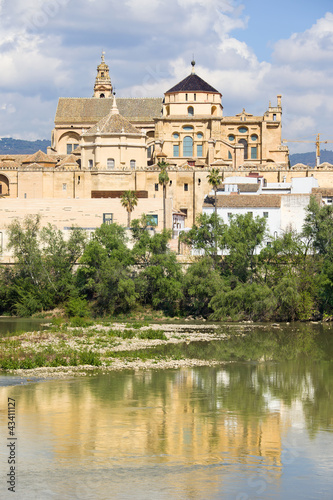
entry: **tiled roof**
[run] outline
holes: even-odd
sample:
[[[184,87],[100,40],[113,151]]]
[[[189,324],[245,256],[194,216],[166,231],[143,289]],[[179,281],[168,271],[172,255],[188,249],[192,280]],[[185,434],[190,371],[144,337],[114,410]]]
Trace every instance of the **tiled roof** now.
[[[40,151],[38,151],[32,155],[26,157],[22,162],[22,164],[31,163],[49,163],[56,164],[56,160],[52,157],[39,150]]]
[[[113,102],[113,98],[60,98],[58,104],[55,119],[55,124],[60,123],[96,123],[102,118],[109,114]],[[148,121],[161,116],[162,105],[163,101],[161,98],[117,98],[117,106],[121,115],[133,121]]]
[[[197,75],[192,72],[190,75],[176,85],[166,92],[166,94],[176,92],[199,92],[220,93],[210,85]]]
[[[96,133],[106,134],[121,133],[136,134],[140,134],[140,131],[135,127],[125,118],[119,114],[110,114],[103,118],[83,135],[97,134]]]
[[[312,190],[312,194],[319,194],[323,196],[333,196],[333,188],[323,188],[318,187],[320,188],[313,188]]]
[[[67,165],[73,165],[78,166],[77,160],[78,158],[74,155],[72,154],[65,157],[65,158],[60,161],[58,165],[60,166]]]
[[[280,208],[281,204],[281,195],[239,195],[222,195],[217,197],[217,207],[226,208]],[[206,207],[210,207],[215,206],[210,203],[205,202],[203,206]],[[209,201],[213,200],[211,197]]]

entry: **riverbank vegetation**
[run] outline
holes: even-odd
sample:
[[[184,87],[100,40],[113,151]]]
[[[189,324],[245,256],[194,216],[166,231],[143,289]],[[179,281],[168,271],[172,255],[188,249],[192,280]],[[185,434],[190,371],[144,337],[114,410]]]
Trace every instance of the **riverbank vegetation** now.
[[[265,218],[253,218],[251,214],[232,216],[227,226],[214,212],[211,216],[201,214],[190,231],[182,236],[182,242],[199,254],[190,265],[183,266],[177,259],[176,253],[169,250],[170,230],[152,235],[147,229],[152,223],[147,216],[132,222],[132,249],[128,246],[124,228],[115,224],[103,225],[95,231],[94,235],[89,241],[82,230],[73,228],[65,239],[62,233],[49,226],[41,229],[39,216],[14,221],[9,227],[9,246],[15,258],[16,265],[0,267],[0,314],[28,316],[59,307],[79,324],[94,316],[106,316],[132,315],[147,308],[170,317],[193,317],[214,320],[290,321],[328,318],[333,315],[333,207],[328,205],[320,207],[313,197],[308,208],[302,234],[287,230],[281,237],[271,238],[268,245],[264,244],[268,237]]]

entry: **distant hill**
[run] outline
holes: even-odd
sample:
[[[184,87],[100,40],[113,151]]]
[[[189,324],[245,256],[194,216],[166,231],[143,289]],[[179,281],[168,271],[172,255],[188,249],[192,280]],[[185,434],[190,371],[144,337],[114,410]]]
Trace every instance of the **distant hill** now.
[[[317,166],[316,165],[316,157],[315,152],[309,152],[307,153],[299,153],[290,155],[290,162],[291,166],[296,165],[294,164],[300,163],[313,167]],[[320,162],[322,163],[327,162],[333,164],[333,151],[325,150],[321,150],[320,155]]]
[[[46,153],[47,151],[47,147],[51,145],[50,141],[46,140],[41,140],[31,141],[21,140],[10,138],[2,138],[0,141],[0,155],[11,154],[32,154],[39,150],[40,150]]]

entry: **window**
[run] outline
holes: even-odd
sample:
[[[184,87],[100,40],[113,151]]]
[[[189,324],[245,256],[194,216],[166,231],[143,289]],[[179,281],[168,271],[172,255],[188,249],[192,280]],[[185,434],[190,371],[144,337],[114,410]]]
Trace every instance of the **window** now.
[[[180,208],[180,210],[183,214],[184,212],[185,218],[187,218],[188,214],[188,209],[186,208]]]
[[[115,165],[115,162],[113,158],[108,158],[107,161],[107,169],[113,169]]]
[[[194,108],[191,106],[189,106],[188,109],[188,116],[193,116],[194,114]]]
[[[268,212],[263,212],[263,216],[264,218],[268,218]]]
[[[248,159],[248,144],[246,140],[245,139],[241,139],[237,142],[240,144],[243,144],[244,146],[244,160],[247,159]]]
[[[273,121],[276,121],[276,114],[273,114]]]
[[[230,151],[228,151],[228,159],[232,159],[232,155]]]
[[[88,163],[89,167],[89,169],[92,169],[93,167],[93,160],[90,159]]]
[[[151,158],[152,152],[152,146],[149,146],[147,149],[147,158]]]
[[[251,147],[251,159],[257,159],[257,146],[253,146],[255,147]]]
[[[159,191],[159,184],[157,183],[155,183],[155,191]]]
[[[186,191],[187,193],[188,189],[188,183],[184,183],[184,191]]]
[[[183,130],[187,131],[191,131],[193,130],[193,126],[189,125],[185,125],[184,127],[183,125]]]
[[[78,148],[79,144],[73,144],[67,143],[67,150],[66,148],[67,154],[71,154],[72,152],[73,151]]]
[[[179,139],[179,133],[175,132],[173,135],[174,140],[175,139]]]
[[[65,191],[67,190],[67,185],[68,184],[64,183],[62,185],[62,190]]]
[[[238,129],[239,133],[245,133],[249,130],[245,127],[241,127]]]
[[[203,137],[203,133],[199,132],[197,134],[197,138],[200,139],[204,138]]]
[[[196,94],[194,94],[194,101],[196,101]]]
[[[100,96],[100,98],[105,98],[105,94],[101,93]]]
[[[197,144],[197,157],[202,157],[203,155],[203,145],[201,144]]]
[[[105,224],[109,225],[113,223],[113,213],[103,213],[103,224]]]
[[[178,144],[174,144],[173,147],[173,157],[179,157],[179,146]]]
[[[267,241],[266,244],[267,247],[271,247],[271,242],[269,241]]]
[[[130,160],[130,167],[133,171],[135,169],[136,165],[136,160],[132,160],[134,159]]]
[[[149,213],[149,218],[154,224],[154,226],[157,226],[158,224],[158,215],[155,214],[151,215]]]
[[[183,156],[186,157],[192,157],[193,155],[193,141],[192,137],[188,136],[185,136],[183,142]]]
[[[228,140],[231,142],[233,142],[235,140],[235,136],[231,134],[228,136]]]
[[[186,92],[185,96],[185,100],[188,101],[188,95]]]
[[[258,136],[256,134],[252,134],[251,136],[251,140],[253,141],[257,141],[258,140]]]
[[[332,198],[327,198],[327,202],[328,204],[332,204]]]

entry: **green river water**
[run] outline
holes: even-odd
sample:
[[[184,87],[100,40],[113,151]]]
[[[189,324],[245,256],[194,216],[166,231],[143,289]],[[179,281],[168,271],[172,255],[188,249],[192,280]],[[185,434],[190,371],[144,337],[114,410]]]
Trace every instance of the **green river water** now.
[[[35,381],[0,374],[0,498],[26,500],[145,499],[233,499],[238,500],[261,499],[333,499],[333,330],[330,325],[307,325],[297,324],[276,328],[244,328],[244,335],[209,343],[199,342],[158,348],[160,353],[187,357],[219,360],[222,364],[212,367],[101,373],[75,379]],[[15,493],[8,489],[10,447],[8,443],[14,444],[15,460]],[[9,436],[8,419],[8,397],[15,401],[15,436]]]

